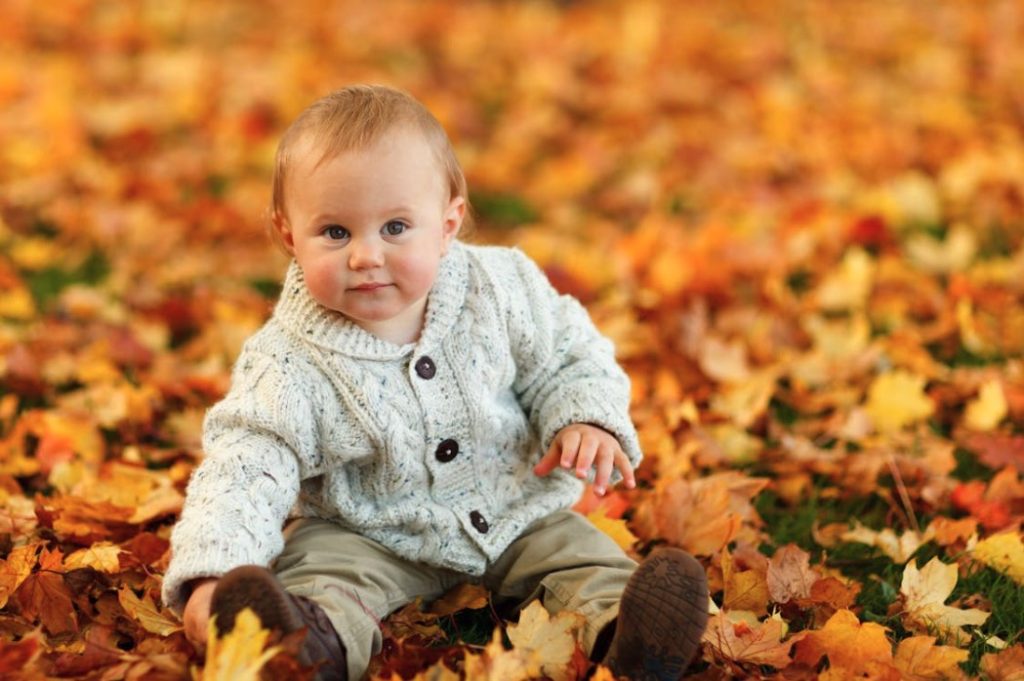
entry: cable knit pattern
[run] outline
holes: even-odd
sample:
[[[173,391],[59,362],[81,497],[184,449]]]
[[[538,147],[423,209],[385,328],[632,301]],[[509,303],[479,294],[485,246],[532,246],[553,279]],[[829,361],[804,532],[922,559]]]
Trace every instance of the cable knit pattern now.
[[[190,579],[219,575],[241,564],[268,565],[283,549],[282,525],[289,514],[328,518],[378,541],[405,558],[478,575],[531,523],[576,501],[583,484],[563,469],[541,479],[531,471],[561,427],[578,422],[592,423],[616,435],[634,467],[641,458],[636,432],[629,418],[629,381],[614,359],[612,344],[598,333],[578,300],[557,294],[539,268],[519,250],[455,243],[443,260],[428,302],[424,327],[418,342],[400,346],[373,336],[339,314],[318,305],[307,292],[300,268],[292,262],[275,312],[265,326],[247,341],[234,367],[230,392],[205,416],[203,444],[206,456],[189,481],[185,506],[172,535],[172,558],[163,582],[163,601],[180,614],[187,597],[183,587]],[[433,363],[434,375],[416,369],[423,357]]]

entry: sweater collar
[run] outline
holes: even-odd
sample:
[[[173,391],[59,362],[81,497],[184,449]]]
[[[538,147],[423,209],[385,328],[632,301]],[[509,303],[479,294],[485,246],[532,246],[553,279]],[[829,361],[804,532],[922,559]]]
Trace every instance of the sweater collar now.
[[[454,324],[463,306],[468,286],[468,266],[465,247],[455,240],[440,263],[436,281],[428,296],[424,327],[417,341],[403,345],[398,345],[369,333],[338,312],[325,308],[313,299],[306,286],[302,270],[294,260],[289,265],[281,295],[272,316],[294,335],[305,342],[347,355],[357,359],[392,360],[407,355],[417,348],[424,350],[438,346]]]

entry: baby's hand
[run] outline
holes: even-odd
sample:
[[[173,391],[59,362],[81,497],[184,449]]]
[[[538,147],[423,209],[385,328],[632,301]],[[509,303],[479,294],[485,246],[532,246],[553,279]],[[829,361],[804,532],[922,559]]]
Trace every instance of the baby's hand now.
[[[596,466],[596,475],[594,481],[594,492],[599,496],[605,493],[613,468],[617,468],[621,473],[627,488],[633,489],[636,485],[632,467],[616,438],[605,430],[592,425],[579,423],[567,426],[558,432],[546,454],[534,468],[534,472],[539,476],[546,476],[559,465],[566,469],[575,468],[576,476],[584,479],[592,466]]]
[[[186,604],[183,614],[184,632],[187,638],[200,653],[204,652],[206,647],[210,609],[213,591],[217,581],[214,577],[197,581]]]

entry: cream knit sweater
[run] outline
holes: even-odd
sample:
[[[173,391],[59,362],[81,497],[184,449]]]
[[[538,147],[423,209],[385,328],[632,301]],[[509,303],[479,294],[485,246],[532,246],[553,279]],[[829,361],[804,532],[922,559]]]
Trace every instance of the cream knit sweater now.
[[[561,468],[543,479],[531,471],[561,427],[579,422],[595,424],[615,434],[634,467],[641,457],[635,430],[629,418],[629,379],[614,360],[612,343],[598,334],[583,307],[572,297],[558,295],[536,265],[521,252],[508,248],[470,246],[456,242],[444,258],[428,301],[425,324],[418,341],[400,347],[371,335],[342,316],[317,304],[307,292],[300,268],[292,263],[272,319],[247,341],[235,365],[229,394],[206,414],[203,442],[206,457],[190,479],[183,513],[172,534],[172,558],[163,582],[163,601],[178,613],[184,608],[186,581],[205,576],[217,576],[240,564],[269,564],[283,548],[282,524],[290,514],[331,519],[385,545],[401,557],[479,576],[531,522],[576,502],[583,484]]]

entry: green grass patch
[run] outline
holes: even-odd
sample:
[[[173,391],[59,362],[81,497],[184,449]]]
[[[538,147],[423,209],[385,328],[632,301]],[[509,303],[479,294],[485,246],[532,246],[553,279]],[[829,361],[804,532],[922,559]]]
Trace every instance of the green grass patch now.
[[[480,219],[489,226],[504,228],[511,228],[522,224],[534,222],[539,218],[539,211],[523,198],[512,194],[504,193],[472,193],[471,202]]]
[[[889,507],[886,501],[877,495],[843,499],[823,498],[816,492],[806,500],[794,507],[787,504],[771,490],[765,490],[754,501],[754,506],[766,524],[765,528],[770,537],[770,544],[761,548],[774,554],[774,549],[789,543],[794,543],[813,555],[822,549],[813,539],[812,530],[815,524],[822,525],[837,522],[849,522],[855,519],[868,527],[879,528],[885,526]]]
[[[25,274],[25,281],[33,297],[40,308],[44,308],[66,288],[73,284],[96,285],[107,277],[111,268],[109,261],[103,252],[94,249],[77,267],[70,269],[64,269],[56,267],[51,267]]]
[[[1024,588],[1005,575],[986,567],[971,572],[960,579],[952,594],[950,602],[976,594],[982,595],[991,605],[991,616],[980,629],[986,635],[999,637],[1011,645],[1024,641]],[[975,635],[968,649],[970,655],[963,668],[970,674],[977,674],[981,658],[985,654],[997,651]]]

